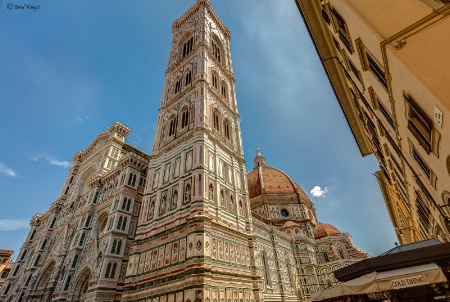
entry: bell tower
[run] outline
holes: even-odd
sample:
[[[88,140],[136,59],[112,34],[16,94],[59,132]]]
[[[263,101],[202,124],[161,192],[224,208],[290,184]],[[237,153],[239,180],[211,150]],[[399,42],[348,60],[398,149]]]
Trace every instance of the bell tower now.
[[[221,21],[207,0],[197,0],[193,6],[172,24],[173,38],[160,106],[147,179],[135,240],[131,249],[122,301],[180,302],[251,302],[260,300],[261,282],[256,270],[253,254],[254,242],[240,128],[230,50],[230,31]]]

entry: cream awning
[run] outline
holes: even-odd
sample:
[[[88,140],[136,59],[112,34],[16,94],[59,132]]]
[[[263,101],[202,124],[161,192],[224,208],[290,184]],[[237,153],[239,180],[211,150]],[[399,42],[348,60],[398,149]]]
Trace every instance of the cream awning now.
[[[319,291],[311,294],[312,301],[321,301],[325,299],[354,294],[361,294],[385,291],[416,286],[420,285],[444,282],[447,282],[447,280],[439,267],[434,263],[415,266],[382,272],[378,273],[374,272],[340,284],[334,287]]]

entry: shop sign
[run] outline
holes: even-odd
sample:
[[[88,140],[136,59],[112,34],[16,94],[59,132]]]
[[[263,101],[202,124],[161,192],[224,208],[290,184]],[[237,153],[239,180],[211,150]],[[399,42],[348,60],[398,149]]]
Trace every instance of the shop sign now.
[[[393,289],[397,289],[410,287],[428,284],[430,283],[424,275],[414,275],[416,276],[411,276],[398,279],[395,279],[391,280],[391,284]]]

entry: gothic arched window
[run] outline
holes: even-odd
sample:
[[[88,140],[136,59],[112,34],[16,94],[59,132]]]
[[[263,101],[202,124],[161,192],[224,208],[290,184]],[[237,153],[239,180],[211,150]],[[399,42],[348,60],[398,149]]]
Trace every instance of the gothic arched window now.
[[[231,136],[230,135],[230,125],[228,120],[226,118],[224,121],[224,134],[226,139],[230,140]]]
[[[185,78],[185,86],[189,86],[187,85],[191,84],[192,80],[192,70],[190,70],[186,73]]]
[[[325,262],[329,262],[328,252],[327,254],[327,252],[323,252],[322,254],[324,261]]]
[[[220,63],[221,61],[221,50],[219,46],[219,44],[218,42],[213,40],[212,43],[212,49],[213,55]]]
[[[188,125],[189,121],[189,111],[187,108],[182,111],[182,122],[181,127],[182,129],[186,127]]]
[[[169,132],[169,136],[171,136],[175,134],[177,125],[177,119],[174,115],[173,117],[171,117],[170,121]]]
[[[192,36],[189,38],[183,43],[182,58],[186,57],[192,50],[193,48],[193,36]]]
[[[212,75],[212,84],[215,89],[218,89],[218,77],[216,72],[213,72]]]
[[[182,85],[182,79],[180,78],[176,80],[175,84],[175,88],[174,92],[175,94],[181,91]]]
[[[221,95],[226,98],[227,98],[227,86],[224,80],[223,82],[222,80],[221,85]]]
[[[220,131],[219,120],[219,113],[216,111],[214,111],[213,114],[213,128],[218,131]]]

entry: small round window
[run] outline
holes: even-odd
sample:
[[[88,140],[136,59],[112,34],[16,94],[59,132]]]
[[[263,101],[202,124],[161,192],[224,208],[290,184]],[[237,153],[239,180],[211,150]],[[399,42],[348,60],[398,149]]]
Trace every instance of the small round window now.
[[[288,217],[289,216],[289,212],[285,209],[282,209],[281,212],[280,212],[283,217]]]

